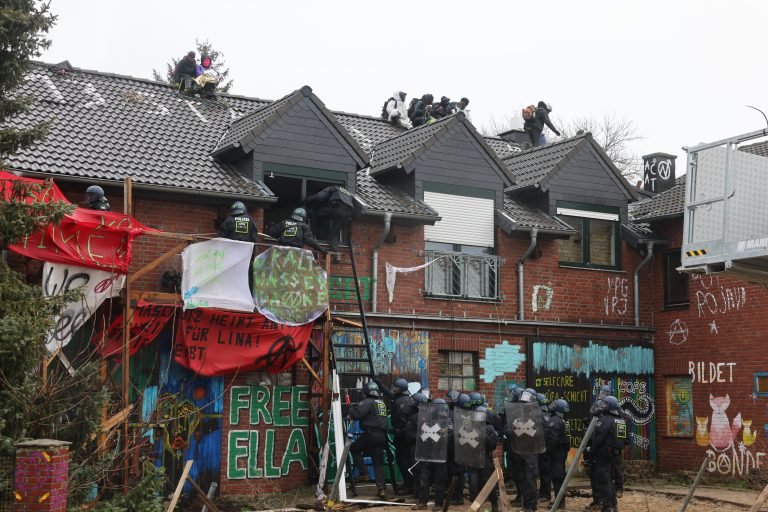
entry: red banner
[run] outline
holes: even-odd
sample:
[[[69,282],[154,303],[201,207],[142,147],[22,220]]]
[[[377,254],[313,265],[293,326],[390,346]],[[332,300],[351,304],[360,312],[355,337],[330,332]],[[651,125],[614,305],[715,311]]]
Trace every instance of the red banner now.
[[[133,312],[130,329],[129,354],[133,355],[140,349],[154,341],[180,307],[172,304],[156,304],[145,301],[139,301]],[[121,314],[107,329],[93,334],[92,342],[97,345],[98,350],[102,357],[109,357],[116,356],[121,357],[123,341],[122,335],[123,331],[123,318]]]
[[[89,210],[84,208],[77,208],[58,225],[49,225],[46,229],[38,231],[16,244],[8,246],[11,250],[25,256],[46,261],[76,265],[105,270],[110,270],[126,274],[132,257],[132,243],[135,238],[145,232],[154,230],[143,225],[130,216],[118,213]],[[0,193],[5,201],[10,201],[12,193],[12,182],[22,180],[30,183],[43,184],[42,180],[18,177],[0,170]],[[25,200],[29,204],[59,201],[69,202],[57,186],[53,184],[43,192]]]
[[[199,308],[183,311],[177,330],[174,349],[176,362],[202,375],[211,376],[227,374],[236,371],[245,372],[261,370],[277,373],[286,370],[298,362],[304,355],[312,329],[313,323],[296,326],[289,326],[275,323],[258,313],[241,313],[215,309]]]

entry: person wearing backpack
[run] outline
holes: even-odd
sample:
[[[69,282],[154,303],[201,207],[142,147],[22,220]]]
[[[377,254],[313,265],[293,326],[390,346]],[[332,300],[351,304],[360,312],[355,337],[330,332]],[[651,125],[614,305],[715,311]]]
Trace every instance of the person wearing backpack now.
[[[428,117],[431,119],[430,113],[434,99],[433,94],[425,94],[416,102],[410,105],[408,115],[413,126],[414,127],[418,127],[426,123]]]
[[[543,134],[544,127],[545,125],[551,129],[557,136],[560,136],[560,132],[556,129],[549,118],[549,114],[552,110],[551,106],[543,101],[539,101],[536,108],[532,125],[529,134],[534,147],[547,144],[546,138]]]
[[[408,123],[407,118],[407,113],[405,107],[405,99],[407,95],[404,91],[399,90],[394,92],[392,96],[385,102],[382,108],[381,117],[389,122],[390,124],[395,125]]]

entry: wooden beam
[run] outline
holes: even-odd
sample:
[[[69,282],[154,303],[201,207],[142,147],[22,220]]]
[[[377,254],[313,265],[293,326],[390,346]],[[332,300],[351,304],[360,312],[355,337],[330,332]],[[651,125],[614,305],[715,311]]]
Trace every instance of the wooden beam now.
[[[473,502],[470,507],[473,512],[477,512],[490,494],[498,482],[498,476],[496,472],[492,472],[490,477]]]
[[[111,417],[106,419],[102,420],[101,427],[102,434],[99,435],[105,436],[105,433],[112,429],[119,424],[126,420],[132,411],[135,405],[131,404],[126,407]],[[96,433],[91,433],[91,439],[95,439],[97,435]]]
[[[758,497],[756,501],[752,506],[748,512],[757,512],[761,508],[763,504],[768,498],[768,485],[766,485]]]
[[[181,295],[174,293],[157,292],[135,291],[131,291],[131,300],[154,299],[172,302],[180,303],[182,302]]]
[[[311,375],[315,380],[316,381],[321,385],[322,381],[305,357],[304,356],[301,360],[304,364]]]
[[[143,233],[146,236],[152,236],[160,238],[166,238],[180,240],[193,241],[199,239],[206,238],[210,237],[197,236],[182,234],[172,233],[161,231],[147,231]]]
[[[502,468],[498,458],[494,458],[494,462],[495,470],[497,476],[499,492],[499,508],[500,512],[508,512],[509,508],[509,503],[504,482],[504,476]]]
[[[188,476],[186,476],[186,480],[192,485],[193,489],[197,492],[198,496],[204,504],[214,512],[221,512],[221,510],[209,499],[207,495],[199,486],[195,481]]]
[[[184,486],[186,480],[193,464],[193,460],[188,460],[186,463],[181,476],[179,480],[176,488],[173,494],[172,499],[166,512],[172,512],[175,508],[180,496]]]
[[[128,282],[131,283],[147,274],[164,262],[176,255],[188,245],[188,242],[184,241],[176,245],[176,246],[137,271],[128,276]]]
[[[339,317],[334,317],[333,320],[339,322],[343,324],[354,326],[360,328],[362,328],[362,324],[354,321]]]

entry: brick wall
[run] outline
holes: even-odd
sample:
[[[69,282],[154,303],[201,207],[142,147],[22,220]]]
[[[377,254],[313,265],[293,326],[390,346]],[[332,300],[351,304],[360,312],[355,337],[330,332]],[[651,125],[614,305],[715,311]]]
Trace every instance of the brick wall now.
[[[20,512],[65,512],[67,508],[67,487],[69,464],[69,443],[52,440],[34,440],[17,444],[16,463],[13,488],[16,501],[13,509]]]

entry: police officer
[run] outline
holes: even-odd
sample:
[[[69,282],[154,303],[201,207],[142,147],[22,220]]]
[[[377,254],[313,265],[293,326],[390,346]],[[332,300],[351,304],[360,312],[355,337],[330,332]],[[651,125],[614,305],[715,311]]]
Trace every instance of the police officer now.
[[[419,473],[419,491],[418,504],[412,508],[415,510],[425,510],[427,507],[427,501],[429,496],[430,488],[434,487],[434,493],[435,499],[433,510],[442,510],[444,500],[446,499],[446,491],[448,475],[447,462],[425,462],[421,461],[419,465],[420,469]],[[446,436],[449,447],[453,442],[453,425],[447,401],[439,398],[432,401],[432,406],[438,406],[438,417],[447,423],[447,432],[440,434]]]
[[[596,425],[592,446],[595,462],[593,469],[596,485],[600,499],[602,512],[615,512],[617,504],[615,491],[613,483],[612,468],[616,456],[620,456],[627,437],[627,424],[618,411],[618,401],[612,394],[601,399],[598,405],[599,419]]]
[[[538,500],[542,502],[547,502],[551,501],[551,495],[552,481],[550,471],[550,453],[548,448],[544,453],[539,454],[538,467],[539,465],[539,483]],[[539,405],[542,415],[542,422],[546,439],[548,433],[550,413],[548,407],[549,402],[544,394],[540,393],[536,393],[536,399]]]
[[[387,412],[385,404],[381,399],[378,385],[370,380],[364,387],[365,399],[358,403],[351,406],[349,412],[349,417],[354,420],[359,420],[360,426],[363,432],[352,444],[350,448],[353,457],[354,463],[361,475],[367,475],[367,467],[363,458],[363,453],[371,457],[377,489],[377,498],[386,499],[385,493],[386,485],[384,471],[384,461],[383,452],[387,444]]]
[[[411,408],[407,416],[405,435],[409,450],[409,459],[415,461],[415,447],[418,434],[419,424],[418,418],[419,412],[418,406],[429,403],[427,397],[422,392],[418,392],[412,395],[413,400],[411,404]],[[420,495],[419,477],[412,477],[413,487],[413,496],[418,499]],[[414,475],[418,475],[420,470],[419,465],[413,467]]]
[[[349,224],[355,212],[360,212],[362,205],[356,201],[352,194],[343,187],[334,185],[324,188],[319,192],[306,198],[305,203],[311,210],[313,222],[322,223],[316,226],[320,239],[328,242],[333,252],[337,252],[341,229]]]
[[[539,456],[537,453],[532,455],[518,455],[522,463],[521,485],[522,497],[522,504],[525,512],[533,511],[537,511],[537,481],[539,474],[538,464]],[[532,402],[536,400],[536,391],[532,388],[527,388],[521,393],[520,402]]]
[[[501,419],[503,438],[503,450],[507,466],[507,480],[511,480],[514,484],[516,491],[516,495],[512,502],[513,505],[522,505],[522,481],[524,473],[522,458],[511,450],[511,434],[506,416],[506,411],[501,411]],[[508,396],[506,400],[512,403],[519,401],[522,390],[517,384],[510,384],[508,387]]]
[[[304,208],[296,208],[291,214],[290,218],[282,221],[277,224],[272,226],[269,231],[270,236],[277,239],[279,244],[285,246],[301,248],[307,245],[323,253],[327,252],[315,239],[310,227],[307,223],[307,215]]]
[[[410,455],[411,451],[406,436],[406,427],[408,416],[412,410],[414,401],[408,391],[408,381],[403,378],[399,378],[394,381],[392,390],[388,389],[376,380],[385,397],[392,401],[390,409],[391,413],[391,422],[394,433],[394,442],[396,462],[403,478],[403,488],[397,494],[410,494],[413,490],[413,477],[408,470],[413,464],[413,460]]]
[[[244,203],[240,201],[235,201],[230,208],[229,216],[223,222],[219,228],[218,232],[219,236],[233,240],[249,242],[257,242],[258,238],[258,229],[255,223],[248,214]]]
[[[484,415],[486,424],[485,441],[485,459],[483,468],[468,468],[469,486],[469,493],[470,501],[474,501],[481,489],[488,480],[495,469],[493,461],[493,454],[498,444],[499,436],[492,423],[492,419],[487,413],[487,409],[482,405],[474,408],[475,412],[480,413]],[[494,486],[492,491],[488,498],[491,504],[492,512],[498,512],[499,508],[498,499],[499,501],[498,487]]]
[[[100,211],[111,211],[111,208],[105,196],[104,190],[100,186],[92,185],[86,189],[86,200],[88,209]]]
[[[601,500],[599,496],[599,489],[597,488],[593,469],[595,461],[594,452],[592,449],[593,438],[589,440],[587,448],[584,454],[584,469],[590,480],[593,501],[585,508],[593,510],[597,510],[601,508]],[[586,425],[590,423],[593,417],[597,417],[601,414],[599,408],[602,399],[611,394],[611,387],[605,383],[599,388],[597,396],[590,408],[588,417],[584,419]]]
[[[448,443],[448,478],[450,482],[454,478],[458,479],[454,487],[452,495],[448,497],[453,505],[463,505],[463,493],[465,485],[465,468],[455,462],[455,457],[454,442]],[[454,411],[462,394],[455,390],[451,390],[445,395],[445,400],[449,407],[451,423],[455,425]],[[464,393],[465,401],[469,401],[469,397]]]
[[[549,425],[547,431],[547,451],[549,455],[550,472],[555,498],[559,492],[565,477],[565,465],[570,446],[570,433],[569,426],[564,417],[569,411],[569,405],[567,401],[563,399],[555,399],[548,407],[550,413],[548,417]],[[559,508],[565,509],[565,496],[560,503]]]

